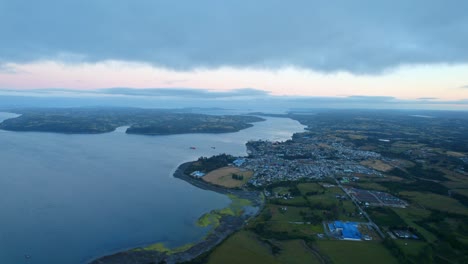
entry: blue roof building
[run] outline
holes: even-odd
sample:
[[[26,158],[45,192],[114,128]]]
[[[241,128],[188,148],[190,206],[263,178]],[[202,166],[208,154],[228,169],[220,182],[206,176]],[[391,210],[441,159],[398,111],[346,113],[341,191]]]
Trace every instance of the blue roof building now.
[[[247,160],[243,159],[240,158],[235,160],[234,159],[233,164],[238,167],[242,165],[244,162],[245,164],[245,161]]]
[[[341,234],[341,238],[345,240],[361,240],[363,235],[359,232],[357,223],[351,222],[334,221],[334,222],[328,224],[329,230],[332,232],[341,232],[338,234]]]

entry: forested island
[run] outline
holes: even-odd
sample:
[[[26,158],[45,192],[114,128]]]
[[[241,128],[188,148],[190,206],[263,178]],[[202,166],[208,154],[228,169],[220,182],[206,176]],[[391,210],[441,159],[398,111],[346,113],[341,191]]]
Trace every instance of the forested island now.
[[[152,109],[126,108],[35,108],[33,109],[14,109],[10,111],[20,114],[22,114],[18,117],[6,120],[0,124],[0,129],[12,131],[24,131],[47,132],[74,134],[94,134],[112,132],[118,127],[125,126],[129,126],[125,133],[132,134],[155,135],[181,134],[188,133],[221,133],[236,132],[251,127],[253,122],[263,121],[264,119],[254,116],[230,115],[211,115],[180,112],[176,110]]]

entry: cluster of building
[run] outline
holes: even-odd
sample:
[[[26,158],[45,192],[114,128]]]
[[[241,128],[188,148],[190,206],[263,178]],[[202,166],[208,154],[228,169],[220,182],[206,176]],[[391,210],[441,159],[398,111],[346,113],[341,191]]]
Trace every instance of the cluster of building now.
[[[284,142],[256,141],[251,141],[247,145],[249,157],[243,160],[238,166],[254,171],[254,176],[249,182],[255,186],[264,186],[275,182],[284,181],[294,181],[306,178],[309,179],[322,179],[326,177],[333,177],[338,175],[353,177],[352,175],[372,175],[381,176],[381,173],[359,164],[360,161],[368,159],[382,159],[381,155],[375,152],[369,151],[356,150],[336,138],[320,137],[296,136],[291,140]]]
[[[336,157],[339,157],[340,159],[347,160],[360,160],[375,159],[379,159],[381,158],[381,154],[372,151],[356,150],[346,146],[341,142],[335,142],[330,145],[336,150]]]
[[[287,200],[292,199],[295,197],[290,194],[292,193],[282,193],[274,192],[270,192],[265,189],[264,192],[265,197],[269,197],[278,199],[282,199]]]
[[[253,151],[259,155],[275,155],[289,159],[295,159],[306,158],[315,160],[326,159],[355,160],[378,159],[382,158],[380,154],[372,151],[359,150],[353,149],[353,147],[341,139],[333,137],[321,136],[309,136],[305,133],[297,134],[292,139],[285,142],[255,141],[248,142],[249,151]]]
[[[365,190],[354,188],[345,188],[346,192],[353,197],[358,201],[368,206],[385,206],[405,208],[408,204],[404,201],[390,194],[383,192],[376,191],[370,190]]]
[[[396,238],[403,239],[419,239],[419,237],[412,233],[412,232],[408,230],[398,229],[393,229],[395,230],[391,230],[391,232]]]
[[[360,178],[355,176],[353,177],[345,177],[347,176],[339,178],[340,183],[345,184],[349,183],[350,181],[354,182],[359,181]]]

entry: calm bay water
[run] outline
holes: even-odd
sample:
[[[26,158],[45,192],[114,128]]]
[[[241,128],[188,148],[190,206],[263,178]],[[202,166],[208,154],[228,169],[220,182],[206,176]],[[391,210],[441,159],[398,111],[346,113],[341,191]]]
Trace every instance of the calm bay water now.
[[[84,263],[92,258],[125,249],[157,242],[163,242],[172,247],[198,241],[206,234],[207,229],[196,227],[195,222],[203,214],[214,209],[225,207],[231,201],[226,197],[216,193],[199,189],[171,176],[179,164],[204,156],[225,153],[236,155],[245,155],[245,143],[252,139],[287,140],[296,132],[303,131],[303,126],[294,120],[279,118],[268,118],[265,122],[255,123],[254,127],[236,133],[220,134],[194,134],[163,136],[126,135],[123,128],[111,133],[96,135],[70,135],[47,133],[0,131],[0,263],[11,264],[29,263],[34,264],[71,264]],[[0,121],[15,116],[7,113],[0,113]],[[190,146],[195,146],[197,150],[190,150]],[[24,255],[31,255],[29,260]]]

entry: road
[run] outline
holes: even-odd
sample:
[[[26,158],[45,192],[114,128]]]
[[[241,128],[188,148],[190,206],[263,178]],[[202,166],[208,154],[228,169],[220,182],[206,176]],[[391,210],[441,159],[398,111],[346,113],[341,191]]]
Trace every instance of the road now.
[[[365,217],[368,221],[368,224],[372,226],[381,237],[383,240],[385,237],[385,236],[383,232],[380,229],[372,220],[369,216],[362,208],[357,200],[346,191],[346,190],[336,178],[335,180],[337,184],[343,191],[353,202],[359,210]]]

